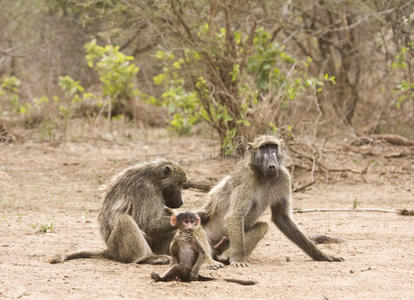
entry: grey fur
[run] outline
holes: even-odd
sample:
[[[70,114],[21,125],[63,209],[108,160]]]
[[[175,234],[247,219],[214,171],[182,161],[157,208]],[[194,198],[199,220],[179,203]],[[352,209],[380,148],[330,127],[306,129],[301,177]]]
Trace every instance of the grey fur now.
[[[98,219],[102,236],[107,245],[107,249],[99,252],[82,251],[49,260],[52,264],[75,258],[104,257],[127,263],[133,262],[157,264],[169,262],[168,251],[169,245],[176,231],[169,223],[170,217],[173,213],[172,208],[177,208],[182,205],[181,192],[182,186],[186,180],[185,170],[176,162],[164,159],[160,159],[128,167],[112,178],[106,189],[104,201]]]
[[[268,223],[256,221],[270,205],[272,213],[272,220],[285,235],[315,260],[340,261],[344,259],[323,253],[301,232],[293,221],[291,215],[292,192],[290,175],[284,164],[284,151],[282,141],[277,137],[267,135],[257,137],[249,146],[249,155],[239,164],[234,172],[227,176],[212,189],[208,195],[208,202],[199,213],[208,221],[203,225],[212,246],[218,243],[224,236],[228,236],[230,242],[229,249],[221,249],[213,255],[221,255],[221,259],[229,261],[233,266],[247,266],[246,260],[256,245],[268,231]],[[278,170],[270,173],[262,167],[270,164]],[[260,148],[266,146],[269,152],[262,154]]]

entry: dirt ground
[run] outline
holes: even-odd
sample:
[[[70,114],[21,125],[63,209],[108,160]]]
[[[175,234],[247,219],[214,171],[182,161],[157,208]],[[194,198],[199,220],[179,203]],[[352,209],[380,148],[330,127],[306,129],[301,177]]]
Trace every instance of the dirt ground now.
[[[58,145],[37,142],[27,137],[23,143],[0,144],[0,299],[179,299],[214,298],[275,299],[414,299],[414,217],[405,217],[390,213],[368,213],[346,212],[294,214],[295,219],[306,234],[327,234],[345,239],[345,243],[318,246],[324,251],[344,257],[346,261],[338,263],[314,262],[297,247],[287,240],[274,225],[251,255],[250,268],[226,267],[217,271],[202,270],[201,274],[219,278],[230,277],[257,280],[256,286],[243,286],[222,281],[184,283],[180,282],[154,283],[149,276],[152,271],[163,273],[168,266],[159,266],[124,264],[102,259],[80,259],[54,265],[48,264],[48,258],[60,253],[77,249],[100,249],[104,247],[96,220],[102,199],[102,193],[99,189],[111,176],[125,167],[156,155],[169,156],[182,162],[187,168],[190,180],[206,180],[224,176],[235,162],[211,159],[210,155],[217,153],[218,143],[202,137],[177,138],[164,130],[140,130],[132,128],[112,135],[104,134],[80,138]],[[369,169],[364,181],[356,175],[337,174],[334,178],[321,180],[310,188],[294,195],[294,208],[352,208],[355,202],[359,207],[414,208],[414,155],[374,161]],[[198,191],[185,190],[183,210],[200,207],[206,195]],[[268,212],[263,218],[271,220]]]

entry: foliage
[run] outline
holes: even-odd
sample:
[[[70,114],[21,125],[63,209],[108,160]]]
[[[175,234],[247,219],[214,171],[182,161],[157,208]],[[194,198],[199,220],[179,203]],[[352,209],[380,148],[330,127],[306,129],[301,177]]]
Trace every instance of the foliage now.
[[[402,79],[393,90],[393,94],[397,97],[396,104],[397,108],[401,108],[402,105],[408,100],[414,101],[414,74],[409,74],[413,71],[408,71],[410,66],[414,66],[414,42],[410,42],[408,47],[402,47],[400,52],[396,56],[395,60],[392,64],[392,69],[395,71],[401,71],[402,74],[406,70],[408,74],[406,76],[402,75],[401,77],[407,80]]]
[[[3,81],[0,86],[0,99],[2,98],[11,105],[12,109],[16,112],[19,112],[20,108],[19,95],[19,88],[21,84],[20,80],[17,77],[13,76],[8,76],[3,79]]]
[[[38,228],[38,232],[43,233],[51,232],[55,232],[53,224],[53,222],[47,222],[49,223],[39,224],[31,224],[31,227],[34,229]]]
[[[102,85],[102,95],[110,98],[113,108],[116,109],[115,113],[125,113],[125,105],[139,93],[134,85],[135,77],[139,70],[139,68],[132,62],[133,58],[132,56],[128,56],[120,52],[118,46],[107,45],[104,47],[97,45],[96,40],[92,40],[92,41],[84,45],[87,52],[86,59],[89,67],[96,71],[99,75],[99,79]]]
[[[89,98],[90,94],[88,93],[84,93],[84,88],[80,85],[79,81],[75,81],[74,79],[69,76],[60,76],[59,79],[59,85],[65,93],[66,101],[61,101],[59,97],[55,96],[54,101],[59,108],[59,114],[64,118],[63,127],[63,131],[65,139],[66,137],[66,132],[68,124],[70,118],[72,118],[74,112],[73,107],[74,104],[82,102],[85,99]]]
[[[210,49],[215,49],[212,54],[206,54],[203,49],[198,50],[193,47],[182,46],[180,56],[167,51],[157,51],[155,57],[162,62],[163,66],[162,72],[154,78],[154,83],[163,87],[162,99],[163,103],[174,115],[171,126],[174,130],[180,134],[188,133],[193,125],[199,122],[204,122],[215,129],[221,139],[224,153],[234,153],[241,145],[237,145],[238,137],[242,136],[248,139],[259,133],[277,130],[276,125],[280,109],[287,109],[290,102],[310,87],[320,91],[325,81],[334,82],[334,78],[327,75],[317,78],[307,75],[307,69],[311,60],[303,62],[298,61],[284,51],[283,47],[272,41],[269,33],[263,28],[256,29],[253,34],[252,45],[248,44],[249,36],[241,31],[232,31],[235,47],[240,56],[249,52],[241,62],[229,61],[226,55],[227,49],[226,28],[219,28],[215,34],[215,38],[207,38],[211,33],[208,29],[208,24],[203,24],[196,35],[211,44]],[[216,62],[214,71],[208,66],[209,61],[214,59]],[[217,79],[216,71],[221,75]]]

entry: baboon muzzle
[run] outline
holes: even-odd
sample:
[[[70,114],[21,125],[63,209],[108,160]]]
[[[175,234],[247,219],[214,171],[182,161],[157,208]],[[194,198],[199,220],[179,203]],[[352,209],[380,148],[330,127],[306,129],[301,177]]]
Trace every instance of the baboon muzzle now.
[[[264,157],[264,172],[266,176],[271,177],[277,177],[279,172],[279,164],[277,160],[277,156],[273,154],[274,155],[269,155],[265,154]]]

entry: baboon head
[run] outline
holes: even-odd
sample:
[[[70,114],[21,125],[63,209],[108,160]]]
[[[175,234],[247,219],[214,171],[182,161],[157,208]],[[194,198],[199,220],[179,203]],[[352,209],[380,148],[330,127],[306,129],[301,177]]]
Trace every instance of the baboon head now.
[[[160,185],[165,204],[168,208],[177,208],[181,207],[183,203],[181,193],[182,188],[187,179],[185,171],[182,166],[175,162],[169,160],[165,160],[160,163],[159,167],[161,182],[160,180]]]
[[[173,227],[177,227],[182,230],[185,231],[192,231],[196,226],[200,225],[200,218],[197,213],[187,212],[182,212],[184,213],[180,213],[177,215],[171,215],[170,223]]]
[[[251,143],[249,143],[249,151],[251,155],[251,168],[266,177],[277,177],[279,173],[279,169],[283,162],[283,157],[282,140],[274,136],[268,135],[263,135],[255,138],[255,140]]]

